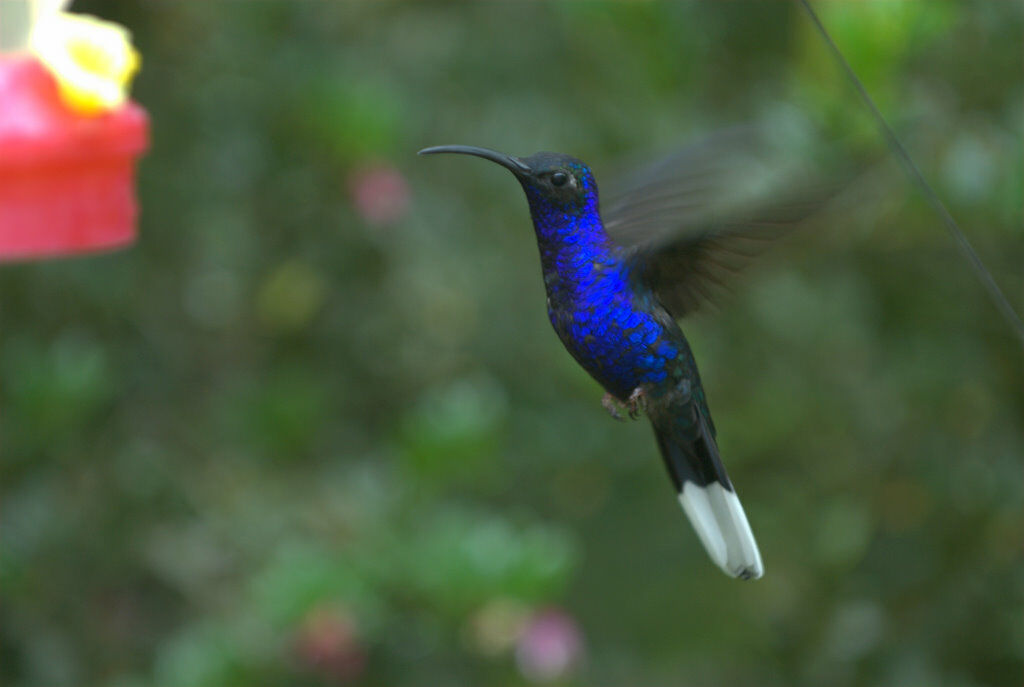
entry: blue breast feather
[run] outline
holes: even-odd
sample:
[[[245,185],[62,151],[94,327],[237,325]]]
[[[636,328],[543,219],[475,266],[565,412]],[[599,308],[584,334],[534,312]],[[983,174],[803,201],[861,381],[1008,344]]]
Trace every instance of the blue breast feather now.
[[[669,380],[679,380],[684,373],[681,345],[685,347],[685,340],[673,341],[679,334],[670,330],[645,310],[632,291],[628,276],[620,265],[613,266],[602,263],[589,263],[579,267],[579,278],[568,298],[555,298],[565,306],[549,310],[552,323],[573,356],[606,388],[621,399],[626,399],[638,385],[659,385]]]
[[[637,293],[619,250],[604,231],[598,211],[596,193],[592,193],[584,207],[560,212],[531,204],[549,299],[549,317],[565,346],[578,362],[609,391],[621,399],[626,399],[638,385],[670,385],[690,374],[692,356],[681,332],[670,317],[655,318],[655,310],[660,308],[653,296]]]

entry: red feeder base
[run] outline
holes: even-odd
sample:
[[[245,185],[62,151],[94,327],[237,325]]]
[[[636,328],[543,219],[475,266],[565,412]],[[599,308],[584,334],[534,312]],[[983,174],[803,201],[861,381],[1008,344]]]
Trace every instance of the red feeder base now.
[[[134,241],[137,210],[134,195],[134,162],[147,146],[148,122],[145,112],[132,102],[112,112],[96,116],[84,116],[68,109],[59,96],[55,80],[37,60],[26,56],[0,57],[0,158],[0,260],[15,260],[107,249],[125,245]]]

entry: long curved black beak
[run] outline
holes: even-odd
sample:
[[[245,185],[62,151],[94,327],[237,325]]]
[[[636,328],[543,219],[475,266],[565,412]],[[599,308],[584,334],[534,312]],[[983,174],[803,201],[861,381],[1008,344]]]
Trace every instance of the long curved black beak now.
[[[519,158],[492,150],[480,147],[460,145],[444,145],[425,148],[419,151],[418,155],[428,155],[446,153],[464,154],[480,157],[496,163],[508,169],[518,176],[530,173],[532,169]]]

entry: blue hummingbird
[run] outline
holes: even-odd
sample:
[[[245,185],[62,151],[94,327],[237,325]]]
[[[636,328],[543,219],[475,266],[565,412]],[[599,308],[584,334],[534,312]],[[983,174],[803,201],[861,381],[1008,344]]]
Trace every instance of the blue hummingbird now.
[[[635,419],[641,410],[649,417],[662,456],[682,507],[711,559],[730,576],[742,579],[760,579],[765,569],[745,513],[721,459],[715,429],[694,356],[676,320],[697,308],[717,281],[722,258],[738,240],[758,238],[755,229],[777,224],[769,221],[710,224],[677,230],[693,200],[680,190],[679,169],[686,170],[693,154],[651,166],[637,178],[628,193],[602,213],[596,180],[588,165],[566,154],[544,152],[521,158],[479,147],[448,145],[422,149],[420,155],[452,153],[476,156],[495,162],[513,173],[527,197],[540,253],[549,320],[568,352],[607,392],[601,403],[617,418],[622,408]]]

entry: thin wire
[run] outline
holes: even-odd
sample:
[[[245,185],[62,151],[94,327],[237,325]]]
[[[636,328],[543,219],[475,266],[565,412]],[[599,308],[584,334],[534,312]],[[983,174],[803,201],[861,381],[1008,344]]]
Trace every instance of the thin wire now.
[[[954,219],[912,159],[884,117],[812,8],[808,0],[798,0],[807,13],[838,62],[847,74],[865,104],[871,112],[881,132],[912,179],[918,186],[932,207],[939,215],[963,256],[964,256],[996,306],[1024,345],[1024,324]]]

